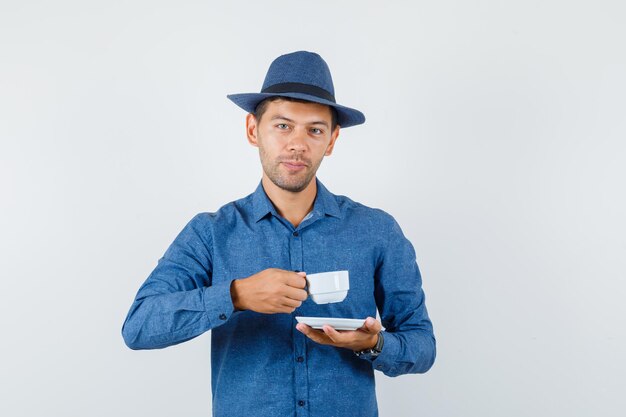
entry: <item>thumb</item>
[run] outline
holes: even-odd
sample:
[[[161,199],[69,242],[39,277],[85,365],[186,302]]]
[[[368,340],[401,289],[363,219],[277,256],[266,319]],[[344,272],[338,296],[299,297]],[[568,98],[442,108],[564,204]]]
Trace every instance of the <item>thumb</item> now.
[[[301,272],[297,272],[297,274],[304,277],[306,276],[306,272],[300,271]]]
[[[374,334],[378,333],[382,330],[382,326],[380,322],[372,317],[368,317],[365,322],[363,328],[369,333]]]

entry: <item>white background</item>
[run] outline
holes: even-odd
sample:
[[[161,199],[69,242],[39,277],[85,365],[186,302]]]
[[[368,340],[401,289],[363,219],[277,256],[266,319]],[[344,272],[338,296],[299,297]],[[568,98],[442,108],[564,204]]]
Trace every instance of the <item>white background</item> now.
[[[626,7],[621,1],[498,1],[316,2],[2,1],[0,5],[0,323],[1,327],[0,414],[4,416],[205,416],[210,414],[210,332],[182,345],[158,351],[132,351],[125,347],[119,330],[135,294],[177,233],[197,212],[212,211],[253,191],[262,175],[257,151],[244,139],[244,112],[224,97],[229,93],[259,91],[269,63],[280,54],[303,49],[319,52],[331,66],[338,102],[362,110],[368,118],[365,125],[342,130],[334,154],[322,163],[318,176],[331,191],[393,214],[416,249],[438,345],[438,359],[429,373],[392,378],[376,373],[381,416],[619,416],[625,408],[625,228],[626,129]]]

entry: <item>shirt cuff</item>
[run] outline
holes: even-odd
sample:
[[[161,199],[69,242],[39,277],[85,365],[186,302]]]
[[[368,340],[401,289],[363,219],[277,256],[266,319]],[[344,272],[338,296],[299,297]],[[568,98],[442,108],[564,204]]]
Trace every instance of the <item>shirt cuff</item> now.
[[[391,371],[393,368],[400,349],[400,342],[395,334],[383,331],[384,342],[382,351],[377,357],[371,360],[375,369],[386,373]]]
[[[223,324],[233,315],[234,311],[230,289],[233,280],[228,280],[230,281],[223,282],[204,288],[203,295],[203,301],[208,320],[211,328],[219,326]]]

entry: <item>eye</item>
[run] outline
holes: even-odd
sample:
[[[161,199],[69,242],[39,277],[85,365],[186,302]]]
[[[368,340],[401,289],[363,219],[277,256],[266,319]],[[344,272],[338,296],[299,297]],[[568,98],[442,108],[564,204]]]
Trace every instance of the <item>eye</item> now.
[[[281,123],[276,125],[277,128],[283,130],[288,129],[288,125],[284,123]]]
[[[323,131],[321,129],[317,128],[313,128],[312,127],[311,132],[314,134],[318,135],[323,133]]]

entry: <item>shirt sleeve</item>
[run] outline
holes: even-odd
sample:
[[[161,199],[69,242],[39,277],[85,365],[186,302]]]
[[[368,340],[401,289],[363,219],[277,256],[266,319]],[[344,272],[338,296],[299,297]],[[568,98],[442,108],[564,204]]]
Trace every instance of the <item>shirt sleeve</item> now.
[[[211,235],[208,230],[209,214],[197,214],[177,236],[139,290],[122,327],[122,335],[127,346],[133,349],[155,349],[177,344],[191,339],[226,322],[234,312],[230,290],[230,282],[223,282],[212,286],[212,244]]]
[[[377,266],[375,277],[375,297],[385,331],[383,335],[384,341],[382,352],[375,358],[370,360],[375,368],[388,376],[397,376],[410,373],[424,373],[432,367],[436,354],[436,342],[431,321],[427,311],[421,276],[412,244],[403,234],[400,227],[393,217],[389,216],[391,223],[387,243]]]

